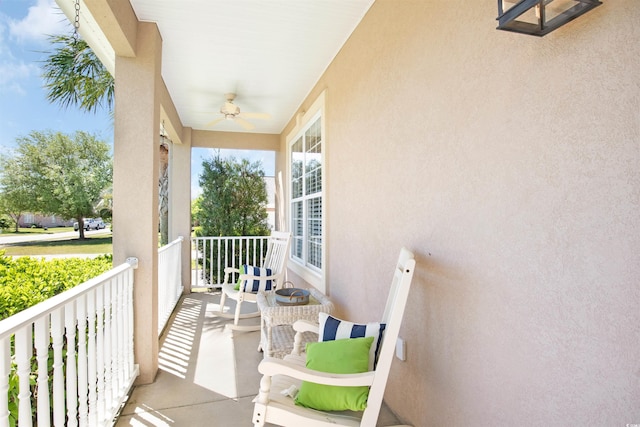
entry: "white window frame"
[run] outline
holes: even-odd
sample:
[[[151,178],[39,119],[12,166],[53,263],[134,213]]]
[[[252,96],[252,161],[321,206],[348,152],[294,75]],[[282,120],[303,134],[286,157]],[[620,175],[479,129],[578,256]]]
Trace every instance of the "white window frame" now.
[[[288,267],[304,280],[322,292],[326,292],[325,283],[326,272],[327,246],[326,242],[327,204],[326,193],[327,189],[326,168],[326,146],[327,148],[324,104],[325,93],[323,92],[306,112],[298,115],[296,126],[286,137],[287,155],[286,165],[287,169],[288,196],[287,201],[287,215],[292,233],[293,231],[292,211],[293,207],[292,200],[292,145],[320,118],[321,146],[321,164],[322,186],[321,194],[322,206],[321,212],[322,218],[321,226],[322,230],[321,235],[322,243],[321,264],[320,268],[307,264],[306,259],[307,253],[307,216],[304,214],[304,234],[302,251],[305,258],[293,257],[293,240]],[[303,211],[306,211],[306,199],[303,194]]]

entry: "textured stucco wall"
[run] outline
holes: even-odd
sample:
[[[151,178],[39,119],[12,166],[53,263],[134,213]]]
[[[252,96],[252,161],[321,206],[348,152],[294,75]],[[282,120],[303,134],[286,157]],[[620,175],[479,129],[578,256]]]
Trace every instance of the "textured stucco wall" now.
[[[116,57],[116,74],[115,97],[118,101],[114,113],[114,158],[113,191],[114,196],[113,241],[114,265],[120,265],[129,257],[136,257],[140,263],[134,273],[135,286],[133,295],[135,316],[134,323],[135,359],[140,371],[135,384],[147,384],[153,382],[158,369],[158,341],[156,333],[158,326],[158,229],[159,219],[158,200],[160,107],[159,96],[161,85],[161,39],[156,24],[146,22],[139,24],[137,54],[136,58]]]
[[[342,315],[362,322],[380,317],[392,268],[400,246],[406,245],[417,253],[418,266],[401,334],[407,341],[407,362],[394,361],[385,400],[403,420],[417,426],[468,425],[621,425],[640,422],[640,157],[640,8],[637,0],[605,1],[604,5],[542,39],[495,31],[496,1],[377,0],[302,107],[309,105],[320,91],[327,89],[327,128],[328,288]]]

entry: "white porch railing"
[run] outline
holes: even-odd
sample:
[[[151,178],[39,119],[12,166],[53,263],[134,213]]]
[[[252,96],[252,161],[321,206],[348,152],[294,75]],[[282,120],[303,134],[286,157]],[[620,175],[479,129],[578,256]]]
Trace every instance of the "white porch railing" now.
[[[158,335],[161,334],[177,303],[183,291],[181,275],[181,246],[184,238],[181,236],[172,242],[158,249]]]
[[[0,427],[8,427],[15,423],[21,427],[30,427],[35,422],[38,427],[59,426],[111,426],[138,372],[138,366],[134,364],[133,333],[133,271],[137,266],[137,258],[129,258],[127,262],[99,276],[23,311],[0,322],[0,410]]]
[[[224,279],[224,267],[230,267],[237,268],[244,263],[260,267],[267,249],[267,243],[269,236],[240,236],[228,237],[196,237],[192,238],[192,250],[194,262],[194,273],[192,279],[191,288],[213,288],[222,286]],[[234,274],[229,280],[233,281],[238,279]]]

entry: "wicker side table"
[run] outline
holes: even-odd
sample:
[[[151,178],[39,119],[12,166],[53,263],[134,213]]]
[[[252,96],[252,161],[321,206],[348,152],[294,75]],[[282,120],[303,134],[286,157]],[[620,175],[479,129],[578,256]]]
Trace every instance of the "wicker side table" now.
[[[276,357],[281,358],[290,353],[293,348],[294,331],[291,325],[296,321],[302,319],[317,323],[319,312],[331,313],[334,307],[332,302],[323,294],[314,288],[310,288],[310,302],[305,305],[281,305],[276,302],[274,291],[263,292],[257,293],[257,303],[261,313],[261,340],[260,345],[266,357]],[[303,334],[303,342],[317,341],[317,336],[308,332]]]

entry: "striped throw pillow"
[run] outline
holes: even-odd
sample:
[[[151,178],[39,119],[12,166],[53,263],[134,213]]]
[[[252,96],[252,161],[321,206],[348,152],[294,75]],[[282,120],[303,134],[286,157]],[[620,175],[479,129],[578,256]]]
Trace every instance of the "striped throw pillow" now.
[[[370,349],[369,366],[369,370],[375,369],[377,362],[383,334],[386,324],[377,322],[362,324],[358,324],[342,320],[321,312],[319,315],[319,341],[326,341],[342,339],[368,337],[373,337],[374,339]]]
[[[249,280],[243,280],[240,286],[243,292],[257,292],[260,290],[260,286],[261,282],[266,282],[263,289],[266,290],[271,290],[274,282],[270,279],[267,280],[263,279],[251,279]],[[241,272],[248,275],[259,277],[267,277],[272,275],[272,270],[268,268],[264,268],[256,267],[249,265],[244,264],[241,268]]]

